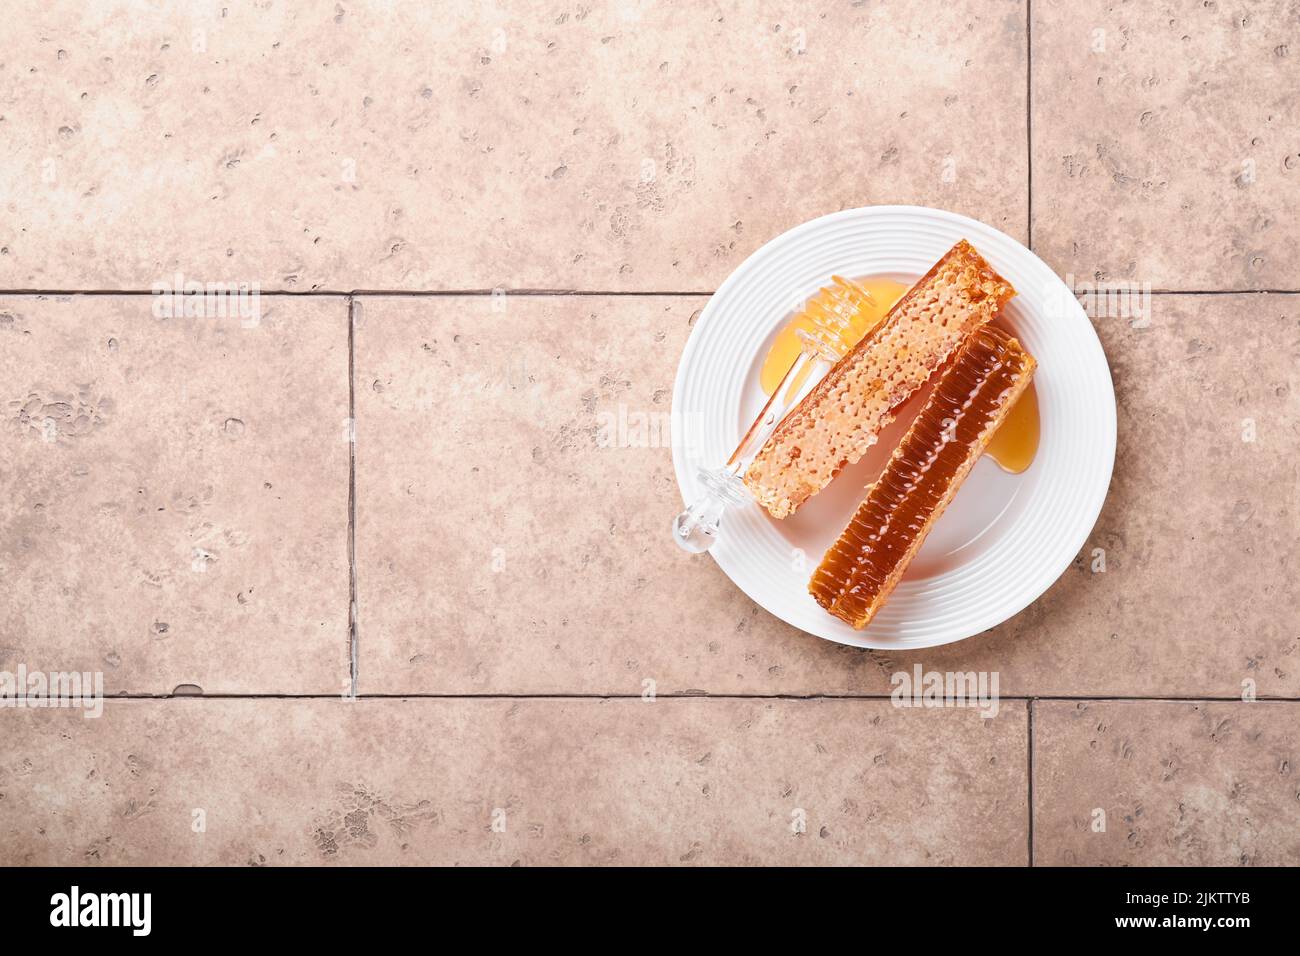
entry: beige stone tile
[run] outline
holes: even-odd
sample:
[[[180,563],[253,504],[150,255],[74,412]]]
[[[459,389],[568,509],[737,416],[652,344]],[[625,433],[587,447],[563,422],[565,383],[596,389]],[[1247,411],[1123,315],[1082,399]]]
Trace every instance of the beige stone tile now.
[[[1300,861],[1300,788],[1295,775],[1300,724],[1300,705],[1288,702],[1198,703],[1159,701],[1041,702],[1034,703],[1034,862],[1045,865],[1091,865],[1296,866]]]
[[[133,3],[25,4],[7,14],[15,38],[0,58],[0,289],[143,288],[178,269],[203,280],[259,280],[265,289],[483,289],[496,287],[711,291],[751,251],[783,230],[820,214],[869,203],[918,203],[954,209],[1023,237],[1027,222],[1024,5],[930,0],[904,5],[724,2],[710,5],[630,2],[607,5],[324,3],[145,6]]]
[[[357,509],[360,687],[363,693],[569,693],[640,694],[647,679],[662,693],[837,693],[888,692],[887,676],[870,656],[798,632],[759,609],[722,574],[710,558],[686,556],[671,543],[670,522],[682,506],[671,463],[669,410],[676,363],[702,297],[511,296],[494,304],[489,297],[363,299],[356,333]],[[616,433],[619,416],[634,422],[642,414],[656,431]],[[659,447],[634,447],[638,436]]]
[[[1080,280],[1134,280],[1169,289],[1297,289],[1293,251],[1300,237],[1300,110],[1295,93],[1300,84],[1300,60],[1294,5],[1290,0],[1120,3],[1103,0],[1036,0],[1032,7],[1033,246],[1061,275],[1071,273]]]
[[[1028,853],[1026,705],[1010,704],[988,721],[972,710],[902,710],[881,701],[660,700],[260,700],[110,701],[101,720],[84,720],[73,711],[15,711],[5,716],[7,738],[0,764],[0,864],[93,863],[752,864],[1024,864]],[[203,811],[204,832],[194,832],[195,810]]]
[[[87,296],[51,298],[0,296],[0,580],[0,669],[102,671],[107,693],[168,693],[185,682],[213,692],[341,692],[348,672],[348,582],[347,308],[345,299],[263,298],[260,323],[250,328],[239,318],[154,318],[151,297]]]

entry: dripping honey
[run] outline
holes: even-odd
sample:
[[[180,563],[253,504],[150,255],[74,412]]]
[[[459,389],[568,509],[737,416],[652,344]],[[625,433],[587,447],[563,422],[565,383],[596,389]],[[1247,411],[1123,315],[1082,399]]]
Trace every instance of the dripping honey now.
[[[1025,471],[1033,461],[1039,445],[1040,423],[1036,393],[1032,382],[1016,403],[984,452],[1005,471],[1015,474]],[[883,276],[855,280],[856,284],[869,293],[873,301],[864,305],[840,335],[847,351],[882,320],[910,286]],[[760,383],[765,394],[771,395],[800,354],[800,345],[797,330],[811,330],[812,324],[805,310],[801,310],[778,334],[761,366]],[[808,373],[805,368],[790,387],[796,391],[802,386]]]

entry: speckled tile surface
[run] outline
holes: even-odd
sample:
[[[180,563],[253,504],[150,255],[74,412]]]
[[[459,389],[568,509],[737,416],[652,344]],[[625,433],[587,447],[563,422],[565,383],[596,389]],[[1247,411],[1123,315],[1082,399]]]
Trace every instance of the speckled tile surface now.
[[[219,6],[22,3],[7,9],[0,84],[0,683],[19,668],[103,674],[105,711],[0,709],[0,864],[609,863],[1296,864],[1297,566],[1300,562],[1300,298],[1294,273],[1299,165],[1295,4],[929,0],[856,4],[404,4],[270,1]],[[1115,379],[1119,430],[1114,480],[1100,520],[1074,564],[1035,604],[991,632],[923,653],[858,652],[798,632],[753,605],[710,561],[678,553],[666,531],[680,504],[671,462],[671,391],[680,354],[706,298],[752,250],[791,226],[849,206],[914,202],[972,215],[1026,242],[1082,294],[1093,281],[1150,283],[1150,322],[1093,315]],[[896,709],[891,677],[916,669],[997,676],[1001,711]],[[256,283],[260,318],[155,318],[150,288],[178,282]]]
[[[178,269],[205,280],[259,281],[266,290],[553,288],[712,291],[744,257],[777,233],[820,214],[872,203],[920,203],[967,213],[1023,238],[1027,221],[1025,126],[1026,11],[1021,3],[761,4],[422,4],[329,2],[147,8],[125,3],[24,5],[9,15],[12,35],[30,37],[0,57],[0,208],[0,289],[143,288]]]
[[[1279,702],[1225,703],[1150,701],[1095,702],[1037,702],[1034,706],[1035,863],[1046,865],[1109,865],[1294,866],[1300,863],[1300,788],[1295,773],[1300,735],[1300,704]]]
[[[263,299],[255,328],[240,318],[155,318],[151,297],[85,296],[50,298],[0,296],[0,572],[0,670],[102,671],[105,693],[167,694],[181,684],[196,684],[208,693],[342,693],[348,678],[347,307],[344,299]]]
[[[654,681],[659,692],[888,693],[887,677],[871,656],[805,635],[764,612],[741,594],[707,557],[694,559],[676,549],[667,529],[682,504],[672,469],[670,403],[676,363],[701,297],[370,298],[361,302],[356,331],[357,541],[360,689],[364,693],[563,693],[640,694],[644,681]]]
[[[70,711],[15,711],[0,768],[0,863],[248,863],[741,864],[945,864],[1023,865],[1027,856],[1026,707],[1012,702],[989,720],[972,710],[900,710],[880,701],[667,700],[659,700],[110,701],[102,718],[89,721]]]
[[[1300,232],[1300,45],[1292,0],[1212,0],[1208,2],[1081,0],[1034,0],[1032,35],[1033,240],[1035,250],[1062,276],[1072,275],[1080,282],[1129,280],[1173,290],[1299,289],[1294,254]]]

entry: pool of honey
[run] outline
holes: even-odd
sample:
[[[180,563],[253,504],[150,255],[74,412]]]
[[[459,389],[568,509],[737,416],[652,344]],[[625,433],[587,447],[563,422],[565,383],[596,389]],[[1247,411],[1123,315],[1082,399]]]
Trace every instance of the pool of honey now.
[[[1028,469],[1036,456],[1040,439],[1040,421],[1037,394],[1032,380],[994,434],[983,454],[994,461],[1004,470],[1013,474],[1019,474]]]

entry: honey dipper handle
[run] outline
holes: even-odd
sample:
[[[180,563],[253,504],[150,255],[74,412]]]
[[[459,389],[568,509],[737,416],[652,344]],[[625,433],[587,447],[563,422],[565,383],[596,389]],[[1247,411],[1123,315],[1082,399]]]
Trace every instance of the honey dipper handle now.
[[[722,469],[701,470],[698,476],[706,492],[674,520],[674,541],[690,553],[700,553],[709,549],[716,540],[724,512],[729,505],[742,504],[750,498],[741,479],[747,468],[779,424],[820,378],[867,330],[859,327],[851,336],[855,319],[864,315],[863,310],[875,305],[870,293],[853,281],[833,275],[831,285],[820,290],[808,303],[801,315],[807,324],[794,330],[802,350]]]
[[[706,491],[674,519],[673,538],[681,548],[691,553],[701,553],[710,549],[716,540],[726,508],[750,500],[741,477],[755,455],[788,412],[795,406],[818,376],[809,374],[805,383],[800,372],[810,365],[831,361],[831,357],[820,354],[805,343],[805,348],[787,372],[734,451],[725,468],[700,470],[697,475]]]
[[[805,389],[795,387],[802,383],[800,372],[817,361],[819,357],[806,348],[799,355],[784,376],[728,460],[727,465],[741,475],[780,422],[797,403]]]
[[[683,550],[697,554],[709,550],[715,542],[724,512],[729,505],[742,504],[748,497],[738,473],[732,468],[722,469],[702,469],[697,475],[707,490],[692,505],[678,515],[674,521],[673,530],[674,539]]]

